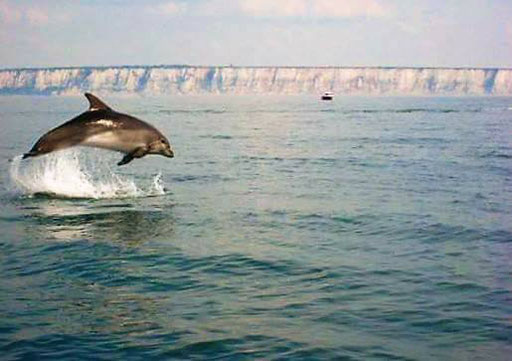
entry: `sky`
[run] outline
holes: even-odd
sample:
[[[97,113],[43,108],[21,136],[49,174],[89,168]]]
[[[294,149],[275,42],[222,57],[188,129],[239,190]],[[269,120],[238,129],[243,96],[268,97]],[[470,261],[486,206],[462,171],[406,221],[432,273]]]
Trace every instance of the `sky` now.
[[[183,64],[195,65],[280,66],[357,66],[512,67],[512,0],[143,0],[0,0],[0,68],[82,66]]]

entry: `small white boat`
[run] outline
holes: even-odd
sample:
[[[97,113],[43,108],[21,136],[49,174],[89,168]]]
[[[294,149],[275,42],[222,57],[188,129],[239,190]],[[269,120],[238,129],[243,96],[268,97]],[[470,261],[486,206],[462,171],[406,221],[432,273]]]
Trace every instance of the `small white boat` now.
[[[334,96],[334,93],[330,91],[327,91],[323,93],[321,97],[321,100],[332,100]]]

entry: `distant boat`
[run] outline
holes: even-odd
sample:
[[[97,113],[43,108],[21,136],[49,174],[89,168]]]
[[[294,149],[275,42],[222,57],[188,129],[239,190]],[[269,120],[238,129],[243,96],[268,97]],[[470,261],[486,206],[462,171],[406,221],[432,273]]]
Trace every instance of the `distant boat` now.
[[[321,100],[332,100],[334,95],[334,93],[330,91],[327,91],[323,93],[321,97]]]

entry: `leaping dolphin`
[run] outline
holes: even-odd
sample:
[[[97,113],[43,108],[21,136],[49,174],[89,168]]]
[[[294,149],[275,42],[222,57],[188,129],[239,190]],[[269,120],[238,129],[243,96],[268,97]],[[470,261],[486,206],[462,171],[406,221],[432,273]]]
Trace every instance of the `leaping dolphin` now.
[[[63,124],[49,131],[40,138],[29,152],[23,155],[23,159],[49,153],[58,150],[76,146],[84,146],[101,148],[118,151],[126,154],[121,161],[116,164],[121,165],[127,164],[135,158],[140,158],[148,154],[159,154],[172,158],[174,154],[169,142],[166,137],[153,126],[141,120],[129,115],[116,112],[93,94],[84,93],[90,104],[88,110]]]

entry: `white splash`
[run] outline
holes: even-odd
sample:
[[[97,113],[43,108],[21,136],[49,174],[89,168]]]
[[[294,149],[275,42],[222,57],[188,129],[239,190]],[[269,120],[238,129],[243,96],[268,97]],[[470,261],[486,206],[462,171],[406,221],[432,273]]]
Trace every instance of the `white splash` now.
[[[155,192],[156,195],[160,195],[165,193],[165,189],[161,178],[162,177],[161,173],[158,173],[153,179],[153,188]]]
[[[100,153],[93,154],[89,153],[84,157],[80,150],[73,149],[54,153],[47,155],[22,161],[22,157],[18,156],[12,160],[10,171],[11,180],[16,189],[25,195],[44,194],[68,198],[91,198],[95,199],[108,198],[142,197],[160,195],[165,193],[164,187],[161,180],[161,174],[157,174],[152,180],[151,184],[144,186],[136,183],[135,176],[116,174],[112,168],[112,160],[105,159]]]

